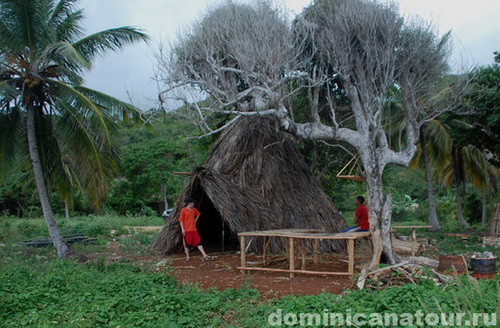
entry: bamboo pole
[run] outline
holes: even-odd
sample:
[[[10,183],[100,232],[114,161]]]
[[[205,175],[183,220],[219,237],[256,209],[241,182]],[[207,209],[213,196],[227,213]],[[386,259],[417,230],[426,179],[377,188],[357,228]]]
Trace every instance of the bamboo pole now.
[[[349,259],[348,268],[348,272],[352,279],[354,276],[354,239],[349,239],[348,242],[348,261]]]
[[[319,263],[318,250],[318,241],[317,239],[313,239],[313,260],[314,264],[318,264]]]
[[[241,235],[240,238],[240,250],[241,264],[241,268],[245,268],[246,264],[246,253],[245,240],[245,236]]]
[[[268,264],[283,262],[288,261],[288,258],[286,257],[279,257],[272,259],[268,259],[267,265]],[[252,266],[253,265],[260,265],[260,264],[264,265],[264,263],[263,261],[259,261],[257,262],[250,262]],[[245,266],[248,267],[252,267],[250,266]]]
[[[293,236],[288,238],[289,242],[289,266],[290,278],[292,278],[294,277],[294,273],[293,272],[295,269],[295,251],[294,240]]]
[[[266,266],[268,261],[267,253],[267,249],[269,237],[268,236],[264,236],[263,249],[263,262],[264,266]]]
[[[305,243],[304,239],[301,239],[300,242],[301,254],[302,258],[301,269],[304,270],[306,269],[306,250]]]
[[[298,273],[304,274],[323,275],[342,275],[346,276],[351,275],[347,272],[327,272],[319,271],[297,270],[278,269],[270,268],[248,267],[239,267],[236,269],[242,270],[259,271],[280,272],[287,272],[291,274]]]
[[[245,252],[245,253],[249,251],[248,250],[250,247],[254,239],[253,236],[248,243],[248,245],[246,245]]]
[[[417,239],[416,236],[416,228],[412,228],[412,256],[415,256],[415,251]]]

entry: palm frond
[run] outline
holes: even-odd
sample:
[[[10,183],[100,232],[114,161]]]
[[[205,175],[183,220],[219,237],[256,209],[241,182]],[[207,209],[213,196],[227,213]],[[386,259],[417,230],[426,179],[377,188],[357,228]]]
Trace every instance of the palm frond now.
[[[7,14],[3,10],[1,3],[0,6],[0,53],[8,53],[12,51],[12,49],[16,49],[20,48],[21,43],[18,36],[15,34],[7,23],[7,19],[4,19],[4,14]]]
[[[80,86],[74,88],[79,91],[84,95],[108,110],[110,115],[117,118],[119,117],[126,122],[131,115],[137,121],[140,115],[140,110],[134,106],[126,102],[122,101],[118,99],[95,90]]]
[[[52,43],[46,48],[42,54],[42,57],[50,59],[57,63],[62,61],[66,63],[72,63],[76,67],[80,66],[87,69],[91,68],[91,63],[87,59],[83,57],[77,49],[73,47],[73,45],[65,41],[60,41],[62,42]]]
[[[9,172],[12,168],[16,166],[22,151],[22,150],[26,148],[21,145],[24,139],[22,137],[23,125],[23,121],[22,113],[18,108],[14,108],[8,112],[0,112],[0,179]]]
[[[98,206],[106,194],[112,178],[116,172],[118,167],[117,128],[106,108],[96,103],[77,90],[60,82],[52,93],[54,101],[61,114],[56,123],[56,129],[61,150],[64,160],[64,168],[67,178],[72,177],[73,180],[77,180],[93,205]]]
[[[110,183],[117,171],[119,156],[117,142],[110,143],[102,137],[92,125],[88,122],[87,118],[80,117],[78,111],[72,111],[72,108],[65,103],[58,105],[64,108],[62,117],[57,120],[57,132],[60,142],[63,159],[64,169],[68,178],[70,177],[74,186],[76,181],[94,206],[98,206],[105,196],[110,186]]]
[[[409,168],[416,169],[419,167],[423,157],[422,149],[422,145],[419,145],[417,148],[416,152],[409,165]]]
[[[77,11],[76,6],[79,0],[61,0],[56,3],[52,3],[52,8],[49,14],[49,25],[53,27],[56,31],[56,40],[66,41],[72,43],[74,42],[83,35],[83,31],[81,27],[81,22],[84,18],[83,14],[83,10],[79,9]]]
[[[16,79],[7,79],[2,81],[0,78],[0,106],[7,106],[9,105],[11,101],[20,95],[20,92],[12,85],[18,80]]]
[[[58,22],[54,22],[56,30],[56,36],[57,40],[64,40],[73,43],[83,36],[83,30],[80,24],[83,19],[84,19],[83,10],[79,10],[67,15],[62,21]]]
[[[92,123],[93,126],[99,130],[104,139],[111,140],[111,133],[110,128],[114,127],[111,119],[104,108],[75,88],[63,82],[53,80],[48,83],[52,86],[51,94],[58,106],[59,105],[67,104],[64,108],[67,112],[68,109],[74,116],[76,118],[80,116]],[[80,124],[84,124],[83,120]]]
[[[424,131],[426,135],[426,147],[428,155],[432,162],[434,167],[438,169],[446,165],[447,159],[450,153],[453,142],[447,130],[442,123],[436,120],[432,120],[426,124]]]
[[[88,36],[75,43],[74,47],[80,51],[82,55],[91,60],[98,56],[102,55],[106,52],[110,50],[114,51],[122,49],[126,45],[142,41],[149,42],[149,37],[140,29],[128,26],[115,28],[99,32]]]
[[[464,157],[464,165],[467,176],[470,182],[474,185],[480,189],[485,190],[489,189],[490,181],[490,177],[488,176],[489,170],[489,165],[488,161],[482,152],[476,147],[472,145],[467,145],[461,149]]]

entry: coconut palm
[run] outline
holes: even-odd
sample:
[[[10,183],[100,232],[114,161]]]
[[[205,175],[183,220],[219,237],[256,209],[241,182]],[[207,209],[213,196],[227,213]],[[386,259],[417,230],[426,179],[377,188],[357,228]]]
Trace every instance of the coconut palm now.
[[[454,186],[457,206],[457,220],[464,229],[468,227],[463,214],[462,207],[463,195],[468,181],[482,192],[482,221],[485,225],[487,212],[486,205],[487,196],[489,192],[497,190],[498,169],[489,162],[486,154],[477,147],[470,144],[462,145],[463,141],[457,140],[450,135],[450,131],[458,125],[464,127],[467,123],[455,119],[447,122],[447,124],[437,120],[432,120],[423,125],[421,130],[419,150],[412,162],[412,166],[422,165],[425,169],[428,193],[429,211],[429,223],[433,230],[439,230],[440,226],[436,214],[436,205],[433,192],[432,183],[432,177],[446,187]],[[472,129],[473,125],[468,127]]]
[[[498,191],[498,178],[500,175],[500,170],[489,162],[487,154],[483,151],[473,145],[467,145],[462,149],[467,177],[469,182],[477,188],[481,194],[481,200],[482,204],[481,213],[481,224],[485,225],[487,221],[487,200],[489,193]]]
[[[439,231],[441,228],[436,212],[437,208],[433,186],[433,167],[438,168],[444,168],[448,163],[449,159],[447,155],[449,154],[452,144],[452,140],[442,123],[437,120],[432,120],[422,125],[420,129],[420,137],[419,148],[411,164],[412,167],[423,166],[425,172],[428,198],[428,205],[429,211],[428,222],[431,227],[432,225],[431,231]]]
[[[107,95],[83,86],[82,74],[90,69],[92,61],[98,56],[136,42],[148,40],[148,36],[136,28],[123,27],[106,30],[84,37],[82,27],[83,11],[76,8],[78,0],[0,0],[0,167],[3,173],[8,172],[9,167],[30,163],[32,175],[35,181],[41,205],[50,236],[60,258],[68,257],[70,251],[60,234],[49,201],[49,190],[55,189],[67,203],[71,201],[72,190],[77,186],[85,191],[91,202],[98,204],[105,194],[109,179],[116,167],[117,151],[115,140],[117,130],[114,121],[114,116],[123,111],[134,111],[133,107]]]

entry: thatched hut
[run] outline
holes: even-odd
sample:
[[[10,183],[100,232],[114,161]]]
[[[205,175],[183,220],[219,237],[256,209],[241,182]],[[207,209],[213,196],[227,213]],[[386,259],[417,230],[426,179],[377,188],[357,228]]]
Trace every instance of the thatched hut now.
[[[295,140],[289,135],[280,130],[276,119],[271,117],[251,117],[242,119],[224,131],[215,144],[210,155],[202,167],[195,170],[167,222],[152,246],[155,251],[162,254],[170,254],[182,249],[182,237],[177,219],[185,199],[191,197],[197,200],[197,207],[202,214],[197,225],[203,244],[221,247],[225,244],[237,242],[237,232],[293,228],[309,229],[316,228],[332,233],[338,232],[346,227],[346,223],[306,164]],[[322,242],[319,251],[338,251],[344,246],[337,242]],[[284,251],[284,242],[279,238],[274,238],[269,250],[272,254]],[[261,249],[262,241],[256,240],[250,245],[250,250],[258,253]]]

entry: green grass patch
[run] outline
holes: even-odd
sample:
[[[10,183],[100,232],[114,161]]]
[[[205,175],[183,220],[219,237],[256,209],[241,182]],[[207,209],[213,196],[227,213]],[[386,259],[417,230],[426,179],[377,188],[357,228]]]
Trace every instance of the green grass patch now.
[[[343,295],[325,293],[313,296],[287,296],[282,299],[262,300],[257,291],[251,289],[201,290],[193,286],[179,285],[171,276],[127,263],[113,263],[106,266],[103,259],[91,264],[79,264],[71,261],[51,260],[34,257],[3,262],[0,266],[1,291],[0,320],[2,327],[267,327],[269,315],[277,312],[298,314],[303,313],[374,313],[415,313],[418,309],[425,313],[494,313],[498,310],[499,280],[477,281],[465,276],[458,279],[455,284],[447,286],[436,286],[432,280],[422,280],[415,284],[381,290],[364,290],[347,292]]]
[[[242,306],[247,308],[258,301],[258,292],[248,289],[217,291],[201,291],[193,287],[179,286],[172,277],[164,273],[155,273],[130,264],[116,263],[105,265],[104,261],[83,265],[71,261],[30,259],[30,261],[4,262],[1,267],[1,294],[0,319],[3,327],[203,327],[221,327],[225,325],[224,318],[232,313],[242,311]]]
[[[118,234],[126,233],[122,226],[160,226],[164,224],[163,218],[157,217],[136,217],[114,216],[95,216],[91,215],[89,216],[73,217],[69,219],[59,217],[57,220],[58,227],[63,235],[80,234],[96,238],[100,236],[110,236],[111,231],[116,230]],[[0,217],[0,242],[13,242],[22,240],[49,237],[44,218],[28,219],[23,219],[12,217]]]
[[[125,256],[118,262],[109,263],[106,257],[112,251],[107,248],[111,242],[118,243],[121,255],[146,253],[157,233],[133,232],[123,229],[123,225],[162,225],[162,218],[131,218],[107,216],[58,219],[64,234],[82,233],[98,239],[93,245],[72,245],[73,249],[83,254],[93,254],[98,259],[86,264],[57,260],[53,248],[36,248],[17,246],[16,241],[40,236],[46,238],[44,219],[0,218],[0,236],[4,245],[0,249],[0,326],[5,327],[225,327],[268,327],[268,316],[280,310],[285,314],[320,313],[327,311],[331,313],[414,313],[419,310],[425,313],[438,313],[463,312],[469,315],[476,312],[485,313],[499,312],[500,276],[488,281],[477,281],[466,276],[460,277],[453,285],[437,285],[431,280],[423,279],[414,284],[380,290],[345,291],[342,295],[325,293],[313,296],[287,296],[281,299],[266,300],[261,298],[258,292],[247,287],[220,291],[214,289],[202,290],[195,285],[179,285],[167,270],[156,273],[154,264],[138,265]],[[475,238],[465,241],[438,233],[419,232],[419,236],[428,237],[436,250],[444,254],[464,254],[468,252],[490,250],[498,255],[498,248],[484,247]]]

